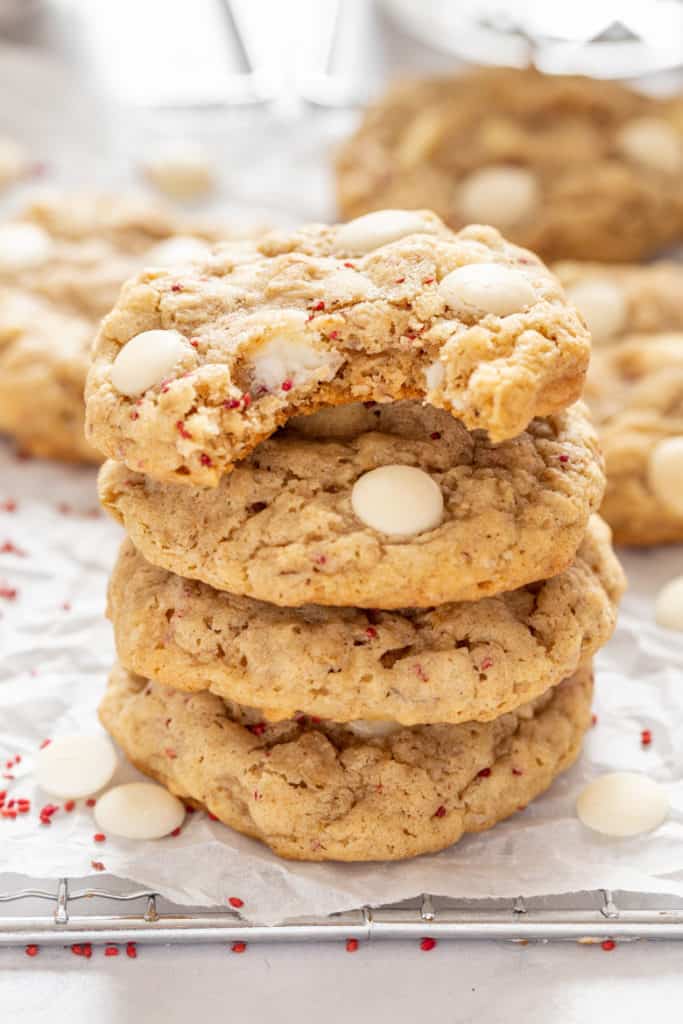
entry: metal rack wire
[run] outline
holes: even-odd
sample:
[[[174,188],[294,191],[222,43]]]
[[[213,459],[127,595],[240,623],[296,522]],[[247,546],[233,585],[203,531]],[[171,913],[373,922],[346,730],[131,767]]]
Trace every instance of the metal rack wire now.
[[[136,889],[121,892],[92,888],[72,889],[68,878],[61,878],[55,889],[29,888],[0,893],[0,912],[12,905],[10,913],[0,913],[0,947],[28,945],[67,945],[77,943],[188,943],[271,942],[417,939],[428,936],[438,939],[532,941],[559,940],[592,943],[610,939],[628,941],[643,939],[683,940],[683,900],[654,898],[643,904],[643,898],[601,890],[572,898],[534,899],[457,901],[425,894],[415,900],[393,906],[359,909],[322,918],[300,919],[273,926],[251,924],[233,910],[177,907],[152,890]],[[47,912],[39,913],[37,907],[47,902]],[[108,904],[114,903],[118,912],[110,912]]]

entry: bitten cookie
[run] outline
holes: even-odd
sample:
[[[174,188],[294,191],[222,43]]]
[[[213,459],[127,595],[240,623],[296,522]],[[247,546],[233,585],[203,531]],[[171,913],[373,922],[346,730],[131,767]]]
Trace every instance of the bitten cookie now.
[[[506,242],[493,228],[470,227],[454,235],[430,212],[383,211],[344,225],[306,227],[294,233],[272,233],[254,242],[219,246],[210,258],[181,273],[147,272],[127,283],[113,312],[102,323],[86,388],[88,440],[106,454],[159,481],[216,486],[221,476],[292,416],[358,400],[420,399],[451,413],[469,428],[485,428],[494,442],[514,437],[536,416],[554,413],[578,398],[589,356],[589,335],[555,279],[533,255]]]
[[[358,721],[362,728],[392,720],[405,725],[439,722],[488,721],[527,703],[568,676],[607,642],[614,628],[617,603],[624,587],[623,573],[611,549],[609,528],[595,516],[572,566],[552,579],[478,602],[455,603],[424,611],[376,612],[314,606],[290,610],[220,592],[149,565],[128,540],[124,543],[109,584],[108,613],[113,623],[119,661],[132,672],[189,692],[208,690],[225,699],[260,707],[268,720],[292,719],[299,713],[340,722]]]
[[[484,68],[467,74],[398,83],[367,112],[358,130],[340,150],[337,161],[338,201],[343,217],[353,217],[386,207],[414,209],[429,205],[454,229],[473,222],[493,224],[515,241],[550,259],[567,258],[626,261],[639,259],[679,239],[683,231],[683,101],[651,98],[613,82],[502,68]]]
[[[595,352],[587,392],[600,433],[606,460],[608,482],[602,512],[614,530],[615,541],[622,544],[641,545],[683,541],[683,333],[633,336]]]
[[[267,725],[255,713],[206,693],[188,695],[133,675],[116,666],[99,712],[103,723],[133,763],[184,800],[205,808],[226,824],[269,845],[279,855],[290,859],[358,861],[399,859],[444,849],[467,833],[482,831],[521,809],[542,792],[575,760],[589,722],[593,675],[587,666],[534,702],[493,722],[405,727],[378,738],[364,740],[344,726],[304,719]]]
[[[196,224],[191,227],[157,203],[131,196],[45,193],[35,198],[12,220],[0,224],[0,430],[14,436],[22,449],[34,455],[71,460],[101,461],[101,455],[84,439],[84,392],[90,349],[100,319],[114,304],[123,281],[147,263],[159,266],[186,261],[208,251],[213,230]]]
[[[218,589],[289,607],[311,603],[382,608],[425,607],[453,600],[474,600],[557,574],[572,561],[591,513],[599,507],[605,482],[594,430],[581,403],[560,414],[533,421],[521,436],[494,446],[483,431],[470,432],[446,412],[412,402],[381,405],[342,407],[296,423],[263,442],[214,489],[163,484],[109,461],[100,472],[100,501],[122,523],[136,546],[150,562],[185,577],[199,579]]]

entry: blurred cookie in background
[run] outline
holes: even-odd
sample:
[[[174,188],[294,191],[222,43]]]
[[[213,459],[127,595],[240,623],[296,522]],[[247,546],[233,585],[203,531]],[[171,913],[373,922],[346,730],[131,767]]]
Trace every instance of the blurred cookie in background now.
[[[74,461],[101,461],[100,455],[85,441],[83,393],[91,343],[100,319],[115,304],[122,282],[146,265],[163,267],[187,263],[205,254],[222,230],[197,222],[190,223],[173,210],[142,196],[42,191],[10,220],[0,224],[0,431],[14,436],[21,450],[32,455]]]
[[[510,238],[549,259],[570,258],[615,261],[635,260],[676,242],[683,233],[683,98],[653,99],[614,82],[571,76],[546,76],[532,69],[486,68],[463,74],[398,83],[367,111],[357,132],[342,146],[337,158],[337,190],[341,215],[350,218],[375,209],[431,207],[454,229],[471,222],[494,224]]]

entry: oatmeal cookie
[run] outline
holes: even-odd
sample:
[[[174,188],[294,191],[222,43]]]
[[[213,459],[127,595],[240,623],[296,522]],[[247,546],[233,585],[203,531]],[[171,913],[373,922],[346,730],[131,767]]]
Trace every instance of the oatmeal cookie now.
[[[446,412],[413,401],[329,410],[294,424],[263,442],[213,489],[161,483],[108,461],[100,473],[100,501],[123,524],[136,546],[149,562],[185,577],[199,579],[218,589],[289,607],[311,603],[379,608],[427,607],[452,600],[475,600],[562,572],[573,559],[591,513],[599,508],[604,488],[603,467],[594,429],[581,403],[560,414],[533,421],[522,435],[496,446],[481,431],[470,432]],[[411,478],[384,493],[376,474],[406,470],[433,491],[413,496]],[[406,535],[392,534],[394,516],[401,518],[398,529],[409,528],[412,516],[417,530]],[[375,496],[363,492],[376,481],[381,491]]]
[[[299,713],[340,722],[393,720],[404,725],[439,722],[488,721],[527,703],[571,674],[609,640],[625,578],[611,547],[609,528],[594,516],[573,565],[554,578],[482,601],[447,604],[434,609],[368,612],[357,609],[315,606],[287,609],[221,592],[149,565],[128,539],[123,545],[109,584],[108,613],[113,623],[120,663],[132,672],[189,692],[208,690],[222,698],[260,707],[268,721],[293,718]]]
[[[269,845],[279,855],[290,859],[358,861],[399,859],[440,850],[459,840],[465,833],[482,831],[522,809],[576,759],[589,722],[593,675],[587,666],[533,702],[492,722],[402,727],[383,736],[363,738],[348,727],[303,719],[268,725],[258,719],[258,713],[224,701],[211,693],[186,694],[131,674],[116,665],[100,710],[101,721],[137,768],[161,782],[184,801],[206,808],[220,821]]]
[[[683,232],[683,100],[652,98],[615,82],[560,75],[546,76],[532,69],[484,68],[468,73],[399,83],[367,111],[357,132],[342,146],[337,159],[338,204],[343,217],[354,217],[385,207],[413,209],[429,205],[454,229],[473,222],[494,224],[512,240],[550,259],[567,258],[612,261],[637,260],[680,239]]]
[[[113,312],[105,318],[96,342],[87,388],[87,429],[89,441],[107,455],[159,481],[216,487],[221,477],[292,416],[359,400],[420,399],[448,411],[471,429],[483,428],[495,442],[518,436],[535,416],[553,414],[578,398],[589,356],[589,334],[556,280],[535,256],[506,242],[494,228],[471,227],[454,234],[431,212],[383,211],[344,225],[313,225],[294,232],[275,232],[249,243],[220,245],[208,259],[181,272],[147,271],[127,283]]]

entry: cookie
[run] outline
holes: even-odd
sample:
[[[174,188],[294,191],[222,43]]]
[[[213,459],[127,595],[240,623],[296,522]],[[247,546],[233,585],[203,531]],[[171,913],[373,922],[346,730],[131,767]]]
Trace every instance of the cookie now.
[[[260,707],[268,720],[292,719],[299,713],[339,722],[391,720],[406,725],[438,722],[489,721],[526,703],[571,674],[609,640],[625,578],[611,547],[609,528],[594,516],[573,565],[553,579],[480,601],[443,605],[435,609],[369,613],[357,609],[311,606],[291,610],[220,592],[149,565],[128,539],[123,545],[109,584],[108,613],[113,623],[119,660],[131,672],[189,692],[208,690],[222,698]]]
[[[532,69],[486,68],[469,73],[397,84],[367,112],[358,130],[341,148],[337,160],[338,205],[343,217],[352,218],[387,206],[412,210],[429,204],[453,229],[472,222],[493,224],[514,241],[549,259],[567,258],[612,261],[636,260],[680,239],[683,232],[683,102],[679,97],[669,100],[645,96],[615,82],[557,75],[545,76]]]
[[[601,512],[612,526],[616,542],[633,546],[683,541],[683,336],[683,332],[655,335],[635,335],[595,352],[587,392],[599,430],[606,461],[608,483]]]
[[[448,413],[412,401],[324,412],[305,431],[349,430],[346,436],[318,437],[302,432],[300,421],[263,442],[214,489],[160,483],[108,461],[100,473],[100,501],[122,523],[136,546],[150,562],[185,577],[199,579],[218,589],[289,607],[312,603],[380,608],[427,607],[448,601],[476,599],[556,574],[572,561],[591,513],[599,507],[605,482],[594,429],[580,403],[563,413],[530,423],[529,430],[513,440],[493,446],[483,431],[469,432]],[[417,479],[383,482],[376,474],[408,469]],[[418,530],[406,536],[384,532],[409,526],[408,519]],[[438,522],[432,516],[435,494],[441,504]]]
[[[520,810],[543,791],[576,759],[589,722],[593,675],[587,666],[534,702],[492,722],[404,727],[381,737],[366,740],[344,726],[304,719],[267,725],[253,712],[208,693],[189,695],[136,676],[116,666],[100,709],[101,720],[133,763],[187,802],[204,807],[222,822],[269,845],[279,855],[290,859],[355,861],[394,860],[443,849],[470,832],[480,832]]]
[[[292,233],[274,232],[250,243],[220,245],[207,260],[181,272],[148,271],[127,283],[113,312],[102,322],[87,385],[87,428],[89,441],[109,456],[159,481],[210,486],[292,416],[360,400],[422,399],[453,414],[469,428],[485,428],[494,442],[520,434],[534,417],[556,412],[578,398],[588,360],[590,339],[581,320],[566,302],[557,281],[534,256],[506,242],[494,228],[472,227],[455,234],[430,212],[383,211],[344,225],[312,225]]]
[[[14,436],[22,449],[34,455],[73,461],[101,461],[101,455],[85,440],[83,395],[90,348],[100,319],[114,305],[122,283],[149,261],[159,266],[205,253],[213,230],[193,224],[191,237],[178,234],[190,229],[179,217],[150,200],[128,196],[46,193],[37,196],[12,220],[0,224],[0,430]]]
[[[568,299],[575,304],[587,323],[594,347],[617,343],[630,334],[641,334],[683,331],[683,263],[670,261],[662,261],[647,265],[626,265],[563,261],[552,267],[566,290]]]

